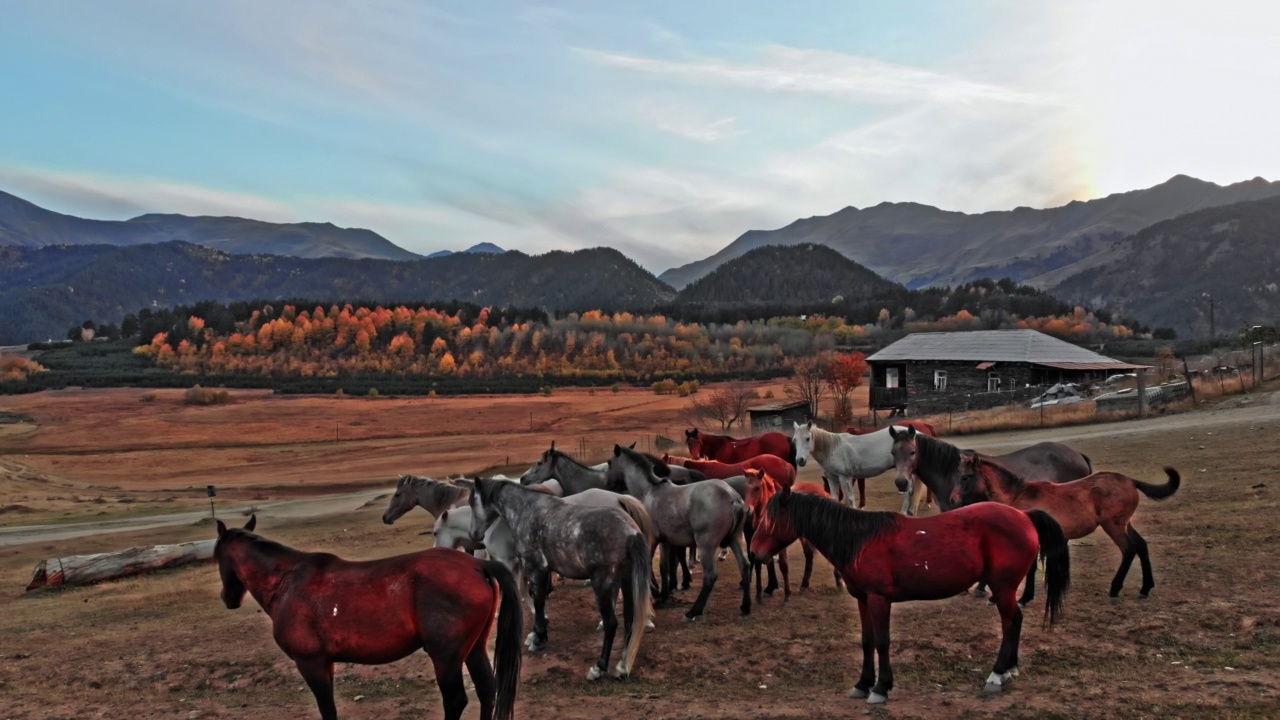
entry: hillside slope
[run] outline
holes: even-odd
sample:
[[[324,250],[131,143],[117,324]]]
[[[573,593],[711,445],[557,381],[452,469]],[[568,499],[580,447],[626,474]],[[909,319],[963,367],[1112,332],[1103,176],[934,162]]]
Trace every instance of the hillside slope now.
[[[947,211],[916,203],[884,203],[867,209],[848,207],[832,215],[798,220],[776,231],[749,231],[711,257],[661,273],[660,278],[678,290],[723,264],[759,246],[815,243],[830,246],[886,278],[914,287],[941,284],[955,284],[982,277],[1008,277],[1045,288],[1073,272],[1072,266],[1111,246],[1117,240],[1157,222],[1200,209],[1280,195],[1280,183],[1259,179],[1223,186],[1180,175],[1157,186],[1049,209],[1018,208],[1013,210],[971,214]]]
[[[124,246],[181,241],[239,254],[266,253],[308,258],[330,257],[405,260],[417,258],[416,254],[397,246],[371,230],[340,228],[329,223],[305,223],[283,224],[231,217],[189,216],[170,214],[148,214],[124,221],[111,221],[84,219],[47,210],[14,195],[0,191],[0,246],[35,248],[57,245],[83,245],[98,244]]]
[[[839,298],[867,297],[900,287],[828,247],[812,243],[795,246],[766,245],[752,250],[724,264],[680,291],[677,296],[676,303],[745,305],[758,304],[809,306]]]
[[[307,259],[267,255],[237,255],[186,243],[174,242],[151,245],[117,247],[102,245],[36,248],[0,247],[0,345],[62,337],[70,326],[88,318],[113,323],[141,308],[211,300],[222,301],[305,297],[319,301],[362,300],[377,302],[418,302],[462,300],[480,304],[562,309],[643,310],[671,300],[675,293],[620,252],[603,248],[530,256],[519,253],[456,253],[446,257],[402,262],[370,259],[354,260],[331,258]]]
[[[1217,332],[1234,333],[1244,324],[1272,323],[1280,313],[1280,197],[1206,209],[1153,225],[1104,249],[1087,270],[1069,277],[1054,286],[1053,293],[1088,304],[1105,301],[1113,309],[1142,318],[1152,324],[1172,327],[1183,335],[1205,335],[1208,331],[1209,304],[1205,292],[1214,297]]]

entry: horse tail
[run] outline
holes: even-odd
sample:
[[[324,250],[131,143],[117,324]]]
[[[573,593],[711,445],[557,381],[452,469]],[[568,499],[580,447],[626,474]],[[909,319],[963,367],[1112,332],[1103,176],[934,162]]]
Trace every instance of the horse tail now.
[[[630,577],[630,587],[623,590],[630,593],[632,600],[630,604],[631,615],[624,619],[630,629],[622,659],[622,667],[628,675],[634,665],[647,622],[652,613],[652,600],[650,586],[652,571],[652,558],[648,543],[645,538],[638,534],[630,534],[627,540],[626,556]]]
[[[500,562],[491,560],[484,562],[484,569],[487,577],[498,584],[501,595],[495,650],[497,688],[494,720],[510,720],[513,716],[521,666],[521,646],[523,638],[523,610],[518,587],[512,572]]]
[[[747,519],[747,515],[744,502],[741,496],[735,491],[733,495],[731,507],[734,517],[731,531],[725,535],[720,544],[719,548],[728,548],[738,533],[742,530]]]
[[[632,496],[623,496],[618,499],[620,507],[637,525],[644,537],[646,542],[651,549],[655,545],[657,535],[651,517],[641,502]]]
[[[1051,627],[1062,613],[1064,597],[1070,586],[1070,560],[1067,539],[1061,526],[1052,515],[1042,510],[1030,510],[1027,514],[1036,530],[1040,546],[1040,556],[1044,558],[1047,595],[1044,624]]]
[[[1155,500],[1163,500],[1173,495],[1180,488],[1180,474],[1173,468],[1167,466],[1163,468],[1168,477],[1167,482],[1163,485],[1156,485],[1133,479],[1135,487],[1148,497]]]

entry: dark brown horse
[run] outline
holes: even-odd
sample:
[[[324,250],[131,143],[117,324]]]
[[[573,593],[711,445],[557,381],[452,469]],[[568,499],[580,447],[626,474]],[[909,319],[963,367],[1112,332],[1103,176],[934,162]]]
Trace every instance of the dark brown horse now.
[[[484,561],[454,550],[438,548],[371,561],[349,562],[327,553],[303,552],[255,535],[256,515],[243,528],[229,529],[219,520],[214,554],[222,581],[222,599],[228,609],[237,609],[248,591],[272,620],[275,642],[295,664],[315,697],[322,720],[337,720],[333,686],[333,663],[380,664],[395,662],[423,648],[432,660],[447,720],[458,720],[468,702],[462,674],[464,663],[471,675],[480,704],[482,720],[511,718],[519,679],[522,617],[518,589],[511,573],[500,562]],[[497,678],[485,648],[497,612]]]
[[[965,505],[987,501],[993,501],[1026,511],[1045,510],[1058,520],[1069,539],[1081,538],[1101,527],[1122,551],[1121,564],[1111,584],[1110,597],[1118,596],[1135,555],[1140,559],[1144,578],[1139,597],[1147,598],[1154,584],[1147,544],[1129,522],[1139,503],[1139,492],[1154,500],[1163,500],[1173,495],[1180,487],[1180,476],[1174,468],[1164,467],[1168,479],[1165,485],[1149,484],[1119,473],[1099,472],[1071,482],[1059,484],[1027,482],[1001,464],[975,454],[962,461],[962,481],[953,492],[952,504]],[[1034,585],[1034,566],[1027,580],[1028,590]]]

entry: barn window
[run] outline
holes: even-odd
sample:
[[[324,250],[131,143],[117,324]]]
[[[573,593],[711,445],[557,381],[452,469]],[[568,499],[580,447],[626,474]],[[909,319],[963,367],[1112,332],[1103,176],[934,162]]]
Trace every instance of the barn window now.
[[[896,388],[894,387],[899,387],[899,372],[898,368],[886,368],[886,378],[885,387]]]
[[[935,390],[945,391],[947,386],[947,372],[943,370],[935,370],[934,377],[934,382]]]
[[[988,374],[988,392],[1000,392],[1001,388],[1001,380],[999,374],[993,372]]]

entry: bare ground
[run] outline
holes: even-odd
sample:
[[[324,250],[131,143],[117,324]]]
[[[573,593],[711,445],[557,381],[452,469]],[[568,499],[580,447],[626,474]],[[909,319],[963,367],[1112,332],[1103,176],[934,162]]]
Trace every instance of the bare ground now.
[[[986,603],[966,596],[895,606],[893,651],[898,683],[888,707],[872,709],[845,696],[858,670],[856,609],[851,598],[833,589],[828,565],[819,560],[814,589],[782,607],[780,599],[766,599],[749,618],[738,618],[733,566],[726,561],[705,623],[680,623],[681,607],[659,609],[658,629],[647,635],[633,679],[589,685],[582,677],[599,647],[589,590],[562,584],[550,600],[551,650],[526,657],[518,714],[530,718],[788,718],[829,716],[938,717],[1275,717],[1280,715],[1280,602],[1275,597],[1277,485],[1280,406],[1255,393],[1248,405],[1122,424],[965,438],[964,444],[995,451],[1048,437],[1066,440],[1094,458],[1095,466],[1161,482],[1160,465],[1174,465],[1185,476],[1182,491],[1162,504],[1144,499],[1134,520],[1150,544],[1158,584],[1151,600],[1138,601],[1136,566],[1121,599],[1112,603],[1105,594],[1120,554],[1100,532],[1072,544],[1073,584],[1064,621],[1048,632],[1029,620],[1022,636],[1023,675],[1002,696],[984,696],[981,688],[998,646],[998,617]],[[270,639],[269,622],[251,602],[235,613],[222,609],[217,573],[205,565],[61,592],[19,595],[35,562],[42,557],[209,537],[212,528],[205,522],[0,547],[0,629],[0,718],[316,717],[313,703],[296,672]],[[259,531],[290,544],[366,559],[424,546],[429,519],[418,510],[393,527],[381,525],[382,499],[318,518],[262,508]],[[93,438],[44,438],[37,432],[0,440],[0,461],[29,475],[3,491],[26,498],[39,518],[75,505],[37,499],[51,477],[83,495],[112,474],[109,442]],[[339,710],[344,718],[440,717],[441,710],[427,660],[417,656],[388,666],[339,668]],[[516,441],[526,462],[554,434],[564,440],[594,424],[597,436],[679,429],[671,410],[609,412],[604,408],[559,436],[554,428]],[[341,482],[380,462],[381,445],[414,439],[352,441],[358,459],[303,453],[289,472],[301,486],[321,468]],[[507,439],[476,439],[486,450],[456,460],[467,470],[489,465],[513,443]],[[129,460],[145,477],[110,493],[169,492],[145,484],[170,479],[147,463]],[[899,499],[884,478],[867,482],[872,508],[896,508]],[[219,457],[213,450],[181,446],[196,441],[184,427],[174,450],[152,450],[154,458],[185,455]],[[52,461],[72,458],[79,447],[95,460],[54,476]],[[75,413],[75,405],[43,404],[37,399],[18,411]],[[137,445],[161,445],[158,422],[136,436]],[[323,399],[303,401],[299,417],[328,409]],[[133,404],[99,427],[128,426]],[[269,439],[293,432],[263,426],[247,437]],[[199,442],[236,433],[216,425]],[[261,481],[249,476],[243,486],[266,495]],[[29,524],[13,513],[0,516],[5,525]],[[363,413],[381,415],[381,402],[363,404]],[[112,404],[93,398],[95,412],[109,412]],[[1027,612],[1035,620],[1043,607],[1038,600]]]

